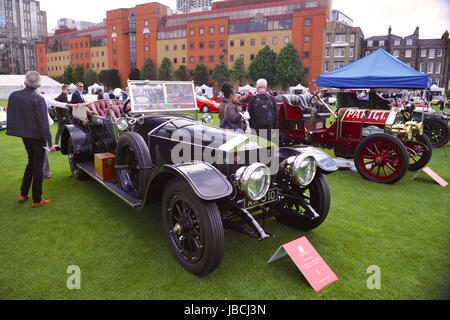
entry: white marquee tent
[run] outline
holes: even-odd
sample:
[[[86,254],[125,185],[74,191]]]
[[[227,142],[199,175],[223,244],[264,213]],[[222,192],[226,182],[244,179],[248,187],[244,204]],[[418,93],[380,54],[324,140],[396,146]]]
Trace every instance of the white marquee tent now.
[[[196,90],[197,94],[201,94],[209,98],[212,98],[214,96],[213,89],[212,87],[208,87],[205,83],[204,85],[197,87]]]
[[[0,99],[8,99],[11,93],[15,91],[24,89],[25,87],[24,83],[25,75],[0,75]],[[58,82],[54,80],[47,76],[41,76],[41,86],[39,89],[41,93],[52,95],[56,95],[60,93],[62,85]]]
[[[300,84],[298,84],[298,85],[294,87],[290,87],[290,93],[292,94],[296,94],[297,92],[301,94],[304,93],[309,92],[309,89],[305,87],[304,87]]]
[[[248,94],[249,92],[256,93],[257,89],[253,87],[248,84],[247,85],[243,87],[239,87],[239,92],[241,93]]]
[[[104,86],[99,85],[96,83],[92,84],[94,85],[88,87],[88,93],[91,95],[95,95],[95,94],[99,89],[104,90]]]

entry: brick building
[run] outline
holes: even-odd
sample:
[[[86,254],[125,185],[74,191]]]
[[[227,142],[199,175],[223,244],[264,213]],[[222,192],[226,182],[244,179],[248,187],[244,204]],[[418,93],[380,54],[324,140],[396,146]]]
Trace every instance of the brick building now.
[[[421,72],[428,74],[434,84],[438,86],[450,89],[450,47],[449,32],[447,31],[443,34],[441,38],[435,39],[420,39],[419,34],[419,26],[415,29],[414,33],[404,38],[393,34],[390,26],[387,35],[370,37],[364,40],[363,49],[363,55],[369,54],[379,48],[382,48],[409,66]]]
[[[197,64],[205,64],[211,75],[214,66],[223,61],[230,69],[237,58],[242,57],[247,68],[260,49],[268,44],[277,54],[288,42],[292,42],[297,49],[307,72],[306,82],[313,85],[313,81],[321,72],[323,41],[323,32],[326,21],[331,15],[331,0],[230,0],[213,2],[211,10],[169,15],[169,8],[159,3],[150,3],[139,5],[133,8],[108,11],[106,20],[108,39],[108,60],[111,69],[118,69],[122,83],[126,83],[130,70],[134,68],[141,69],[146,58],[150,57],[157,68],[165,56],[171,60],[173,71],[181,65],[185,65],[191,73]]]

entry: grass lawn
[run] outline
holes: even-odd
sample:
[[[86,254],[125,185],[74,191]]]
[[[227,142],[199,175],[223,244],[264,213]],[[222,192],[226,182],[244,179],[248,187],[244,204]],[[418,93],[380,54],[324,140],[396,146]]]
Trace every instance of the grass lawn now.
[[[226,232],[224,260],[216,271],[205,278],[198,278],[185,271],[173,258],[161,227],[160,204],[149,206],[144,212],[137,212],[92,180],[80,181],[71,178],[67,157],[58,153],[50,154],[50,166],[53,177],[44,181],[44,196],[53,200],[48,206],[38,209],[31,209],[31,202],[18,205],[19,190],[26,161],[26,155],[21,139],[7,136],[3,130],[0,134],[0,209],[0,299],[257,299],[307,300],[312,299],[445,299],[449,297],[450,271],[449,239],[450,189],[438,186],[423,173],[418,179],[411,181],[414,173],[410,172],[399,182],[393,185],[385,185],[368,182],[357,174],[340,171],[327,176],[331,191],[332,201],[329,216],[318,229],[305,233],[298,232],[271,219],[267,222],[266,229],[277,236],[261,242],[233,232]],[[340,279],[317,293],[312,289],[292,262],[287,257],[268,265],[267,261],[281,245],[305,235]],[[435,150],[429,166],[450,182],[450,148]],[[367,268],[373,264],[381,268],[381,290],[367,289]],[[81,271],[81,290],[70,290],[65,286],[68,278],[67,267],[78,265]]]

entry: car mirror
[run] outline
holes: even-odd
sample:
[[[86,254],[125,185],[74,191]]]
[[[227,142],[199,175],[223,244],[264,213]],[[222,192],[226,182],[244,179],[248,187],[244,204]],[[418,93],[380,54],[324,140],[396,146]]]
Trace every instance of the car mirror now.
[[[213,116],[209,113],[205,114],[204,117],[203,115],[201,119],[203,123],[210,124],[213,122]]]

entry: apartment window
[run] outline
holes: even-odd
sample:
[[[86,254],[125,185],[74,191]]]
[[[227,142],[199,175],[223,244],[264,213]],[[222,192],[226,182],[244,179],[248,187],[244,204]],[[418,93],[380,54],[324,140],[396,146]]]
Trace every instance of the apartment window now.
[[[304,37],[304,42],[310,42],[310,35],[309,37],[308,35]]]
[[[411,39],[407,39],[406,41],[406,45],[412,45],[413,44],[413,40]]]
[[[261,38],[261,45],[266,45],[266,38]]]
[[[399,57],[400,53],[400,51],[398,50],[394,50],[393,52],[393,56],[397,58]]]
[[[256,42],[255,39],[251,39],[250,42],[251,46],[254,46]]]
[[[204,56],[199,56],[199,63],[204,63]]]
[[[334,57],[345,57],[345,48],[335,48],[334,51]]]
[[[117,66],[117,61],[113,61],[113,65],[116,66]]]
[[[429,49],[429,53],[428,56],[430,59],[434,59],[435,57],[435,49]]]
[[[277,37],[273,37],[272,42],[273,46],[274,45],[278,44],[278,38]]]
[[[398,39],[397,39],[394,41],[394,45],[397,46],[401,45],[400,44],[400,40]]]
[[[214,48],[214,41],[209,41],[209,48]]]
[[[194,29],[190,29],[189,31],[189,35],[192,36],[194,36],[195,32],[195,30]]]
[[[309,52],[304,52],[304,59],[308,59],[309,57]]]
[[[220,63],[223,63],[225,59],[223,55],[220,55],[219,58]]]
[[[355,34],[351,34],[350,37],[350,42],[353,43],[355,42],[355,39],[356,35]]]
[[[338,69],[344,66],[344,62],[335,62],[334,65],[334,70]]]
[[[435,72],[433,73],[437,74],[440,74],[441,72],[441,63],[436,63],[435,66]]]
[[[325,58],[329,58],[330,56],[330,50],[331,49],[327,48],[325,50]]]
[[[409,49],[405,51],[405,57],[408,58],[412,57],[412,50]]]
[[[101,51],[102,58],[104,55],[104,51]]]
[[[183,43],[181,47],[183,51],[184,50],[186,49],[186,45],[184,44]]]
[[[284,39],[284,43],[287,44],[289,43],[289,37],[285,37]]]
[[[75,43],[75,49],[78,49],[78,43]]]
[[[244,39],[240,39],[240,45],[241,47],[245,46],[245,40]]]
[[[326,37],[326,43],[331,43],[331,34],[327,34]]]
[[[230,47],[234,47],[234,40],[230,40]]]
[[[219,28],[219,32],[222,33],[226,32],[225,31],[225,27],[224,26],[220,26]]]
[[[186,62],[186,58],[184,57],[182,57],[182,63],[185,64]]]
[[[419,71],[423,73],[425,72],[425,64],[424,63],[420,63],[419,67]]]
[[[367,47],[373,47],[373,41],[372,40],[368,40],[367,43]]]
[[[255,54],[251,54],[250,57],[250,61],[253,61],[255,58]]]
[[[335,42],[341,43],[345,43],[346,41],[346,34],[336,34],[335,37]]]
[[[148,26],[149,22],[148,24],[148,20],[145,20],[144,22],[144,26]]]
[[[442,57],[442,49],[437,49],[436,52],[436,57]]]
[[[233,62],[234,60],[234,55],[230,55],[230,62]]]
[[[311,19],[310,18],[306,18],[305,21],[305,26],[310,26],[311,24]]]
[[[385,41],[384,40],[380,40],[379,43],[379,45],[380,47],[385,46]]]
[[[194,48],[194,44],[192,41],[189,45],[191,50],[195,49]]]
[[[242,53],[239,58],[243,60],[244,62],[244,55]]]
[[[80,48],[83,48],[83,42],[80,42]]]
[[[200,35],[204,35],[204,28],[202,27],[200,28],[199,29],[199,33]]]
[[[204,47],[204,42],[199,42],[199,49],[203,49]]]
[[[149,34],[147,33],[145,33],[144,36],[145,39],[149,39]]]
[[[215,28],[213,27],[209,27],[209,32],[210,34],[214,34]]]
[[[87,40],[85,43],[85,47],[88,48],[89,44]]]
[[[194,57],[192,56],[189,58],[189,61],[192,65],[194,62]]]
[[[214,57],[215,56],[211,55],[209,57],[209,62],[212,63],[214,62]]]
[[[354,57],[354,48],[350,47],[352,48],[349,48],[349,57],[352,58]]]
[[[329,63],[330,62],[326,61],[324,67],[324,72],[329,72]]]
[[[117,38],[115,36],[113,39],[113,43],[116,43],[117,42]]]
[[[116,31],[116,26],[114,24],[112,27],[113,32],[114,31]]]
[[[86,70],[90,69],[89,68],[89,63],[87,63],[86,66]]]
[[[169,45],[167,45],[166,44],[165,49],[166,52],[169,51]]]
[[[427,55],[427,50],[425,49],[421,49],[421,57],[426,57]]]
[[[433,73],[434,69],[434,63],[430,62],[431,63],[428,63],[427,73],[429,74]]]
[[[224,40],[220,40],[219,42],[219,46],[220,48],[224,48],[225,44],[225,41]]]
[[[176,51],[177,51],[177,44],[174,44],[173,46],[173,50]]]
[[[147,46],[145,46],[145,51],[148,52],[149,51],[149,47]]]

